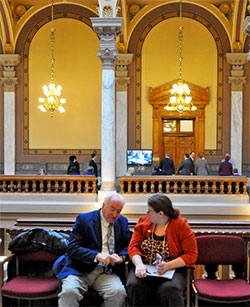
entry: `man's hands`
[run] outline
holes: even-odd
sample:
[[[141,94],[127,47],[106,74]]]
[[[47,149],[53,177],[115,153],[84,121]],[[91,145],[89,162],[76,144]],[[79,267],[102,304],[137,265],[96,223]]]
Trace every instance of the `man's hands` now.
[[[105,265],[111,264],[112,265],[116,264],[114,263],[118,263],[118,264],[122,262],[122,258],[120,257],[115,253],[111,255],[108,254],[103,252],[104,253],[99,253],[96,255],[96,259],[100,262],[101,262]]]

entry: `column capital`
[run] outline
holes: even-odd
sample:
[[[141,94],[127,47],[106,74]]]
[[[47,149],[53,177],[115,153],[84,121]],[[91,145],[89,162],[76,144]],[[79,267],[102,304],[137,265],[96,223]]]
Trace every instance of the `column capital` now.
[[[116,91],[121,92],[127,92],[128,86],[130,83],[130,77],[116,77],[115,79]]]
[[[232,85],[231,86],[232,91],[241,91],[243,90],[243,86],[246,82],[246,77],[244,77],[244,66],[248,61],[247,57],[247,53],[227,53],[226,55],[226,59],[229,64],[231,64],[231,75],[228,79],[228,83]]]
[[[226,53],[226,58],[227,62],[233,66],[233,70],[241,70],[243,69],[243,65],[247,63],[248,62],[247,57],[247,53]]]
[[[15,92],[15,88],[18,83],[18,78],[13,78],[10,77],[6,78],[0,78],[0,80],[2,83],[3,89],[4,87],[4,92]]]
[[[116,37],[121,31],[122,19],[121,17],[111,18],[107,18],[93,17],[91,19],[92,25],[100,40],[100,48],[98,51],[98,56],[102,62],[103,68],[106,69],[114,69],[114,65],[118,58],[118,51],[116,47]]]
[[[21,57],[19,54],[0,54],[0,65],[7,66],[17,66],[15,65],[19,64]]]
[[[118,55],[120,56],[119,57],[117,63],[116,61],[116,66],[126,66],[132,63],[133,55],[134,54],[128,54],[122,53]]]
[[[115,80],[116,84],[116,90],[119,91],[127,91],[128,86],[130,83],[130,77],[128,77],[128,72],[127,65],[131,63],[133,58],[133,54],[119,54],[119,58],[117,62],[115,63],[116,67],[116,76]]]
[[[0,57],[0,64],[3,65],[3,76],[0,80],[4,89],[4,92],[15,92],[15,88],[18,83],[18,78],[16,78],[15,66],[19,64],[21,57],[19,54],[1,54]]]
[[[243,91],[243,87],[246,82],[246,77],[240,77],[234,76],[236,77],[228,77],[228,83],[231,84],[231,90],[234,91]]]

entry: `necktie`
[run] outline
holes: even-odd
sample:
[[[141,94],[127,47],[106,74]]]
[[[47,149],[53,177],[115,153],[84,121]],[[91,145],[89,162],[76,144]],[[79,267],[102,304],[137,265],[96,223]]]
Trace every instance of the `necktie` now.
[[[111,222],[108,227],[107,242],[109,253],[110,254],[112,255],[115,251],[115,243],[114,238],[113,225]]]

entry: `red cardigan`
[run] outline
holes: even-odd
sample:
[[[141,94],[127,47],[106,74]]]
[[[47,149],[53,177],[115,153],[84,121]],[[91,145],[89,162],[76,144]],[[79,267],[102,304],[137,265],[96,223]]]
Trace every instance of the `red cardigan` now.
[[[170,257],[173,259],[181,257],[187,266],[193,267],[198,255],[197,245],[195,237],[193,232],[188,224],[186,218],[178,217],[170,221],[166,230],[168,247],[169,245]],[[147,215],[145,215],[140,217],[135,227],[131,241],[128,248],[128,254],[131,260],[134,255],[142,255],[141,249],[141,245],[144,239],[150,236],[154,228],[154,224],[152,223]]]

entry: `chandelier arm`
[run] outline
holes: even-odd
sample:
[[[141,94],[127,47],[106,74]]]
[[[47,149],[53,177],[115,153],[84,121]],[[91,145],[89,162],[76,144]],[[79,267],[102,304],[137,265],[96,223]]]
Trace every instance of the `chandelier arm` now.
[[[188,85],[183,83],[182,74],[182,64],[183,58],[182,54],[183,44],[183,36],[182,15],[182,0],[178,0],[180,1],[180,21],[178,31],[179,53],[179,77],[178,84],[174,84],[171,90],[171,95],[169,103],[165,106],[164,110],[165,108],[168,112],[170,110],[174,110],[178,111],[180,115],[181,115],[183,111],[187,110],[194,111],[197,109],[192,103],[192,98],[193,97],[189,96],[190,92]]]
[[[50,29],[51,33],[50,37],[51,45],[51,82],[54,82],[54,60],[55,62],[54,53],[54,44],[55,40],[54,29],[54,1],[52,0],[51,3],[51,27]]]
[[[182,81],[182,59],[183,61],[182,54],[182,45],[183,35],[182,18],[182,1],[180,0],[180,20],[179,33],[178,37],[179,35],[179,80]]]
[[[55,54],[54,55],[55,47],[55,38],[54,17],[54,0],[51,0],[51,19],[50,38],[51,56],[50,60],[51,68],[51,77],[49,86],[43,86],[43,91],[46,98],[39,98],[38,100],[40,104],[38,107],[42,112],[46,112],[48,110],[50,113],[51,117],[53,117],[54,111],[57,110],[61,113],[65,112],[64,106],[62,105],[66,103],[66,99],[62,98],[60,98],[62,87],[60,86],[55,86],[54,76],[54,72]]]

